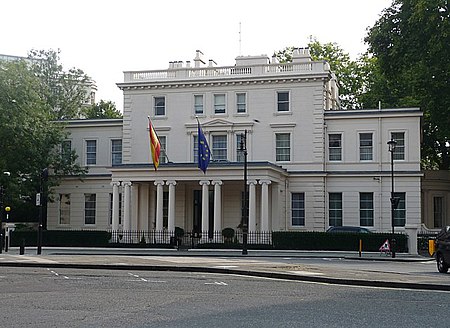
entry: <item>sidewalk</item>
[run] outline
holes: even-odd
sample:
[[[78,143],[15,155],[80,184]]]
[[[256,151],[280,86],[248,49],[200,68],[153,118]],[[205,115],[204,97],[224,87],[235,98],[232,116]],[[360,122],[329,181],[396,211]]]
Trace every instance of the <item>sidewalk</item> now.
[[[41,255],[36,255],[36,248],[27,248],[24,255],[19,255],[19,248],[13,248],[7,253],[0,254],[0,267],[32,267],[86,269],[159,271],[202,272],[221,274],[234,274],[260,277],[335,284],[381,287],[421,289],[450,291],[450,275],[439,274],[432,258],[398,253],[395,258],[377,253],[362,253],[361,258],[357,252],[290,251],[256,250],[249,250],[247,255],[242,255],[242,250],[197,250],[179,251],[175,249],[111,248],[54,248],[44,247]]]

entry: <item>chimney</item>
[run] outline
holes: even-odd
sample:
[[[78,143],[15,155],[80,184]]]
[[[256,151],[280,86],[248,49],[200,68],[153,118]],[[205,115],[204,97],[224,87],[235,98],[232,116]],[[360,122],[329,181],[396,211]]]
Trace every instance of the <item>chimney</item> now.
[[[196,56],[194,60],[195,66],[196,68],[201,67],[201,64],[205,64],[205,63],[202,58],[203,54],[200,50],[196,50]]]
[[[213,67],[217,65],[217,64],[214,60],[210,59],[209,60],[209,64],[208,65],[209,67]]]
[[[308,62],[312,60],[312,57],[311,59],[309,48],[295,48],[293,52],[292,61],[293,62]]]

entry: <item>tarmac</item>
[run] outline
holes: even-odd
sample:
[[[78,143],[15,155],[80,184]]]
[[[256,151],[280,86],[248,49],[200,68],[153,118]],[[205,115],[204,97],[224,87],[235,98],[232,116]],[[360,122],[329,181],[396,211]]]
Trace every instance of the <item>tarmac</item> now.
[[[39,256],[35,247],[30,247],[20,256],[20,248],[11,248],[0,255],[0,267],[30,267],[80,269],[147,271],[197,272],[221,274],[227,274],[308,282],[346,285],[443,291],[450,291],[450,274],[441,274],[437,272],[433,257],[397,253],[395,259],[385,254],[348,252],[311,251],[248,250],[248,255],[242,255],[242,250],[204,250],[192,249],[188,250],[135,248],[59,248],[43,247]]]

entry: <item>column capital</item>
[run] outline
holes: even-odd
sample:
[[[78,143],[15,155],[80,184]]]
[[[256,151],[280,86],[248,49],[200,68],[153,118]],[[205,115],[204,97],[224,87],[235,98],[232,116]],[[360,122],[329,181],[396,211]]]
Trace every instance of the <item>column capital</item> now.
[[[121,183],[123,184],[121,185],[126,187],[127,186],[131,186],[132,185],[131,181],[124,181]]]
[[[249,185],[257,185],[258,184],[257,180],[248,180],[247,183]]]
[[[109,184],[114,187],[119,187],[121,183],[119,182],[121,181],[113,181]]]
[[[219,180],[213,180],[212,183],[212,185],[219,185],[219,186],[223,185],[223,181]]]
[[[154,183],[155,186],[161,185],[164,185],[164,181],[162,180],[158,180],[154,181]]]
[[[269,185],[273,182],[270,180],[261,180],[260,179],[259,184],[263,185],[264,184]]]
[[[167,182],[166,180],[166,185],[171,185],[176,186],[177,184],[178,183],[174,180],[168,180]]]
[[[202,180],[198,182],[200,183],[198,184],[203,185],[210,185],[211,184],[209,180]]]

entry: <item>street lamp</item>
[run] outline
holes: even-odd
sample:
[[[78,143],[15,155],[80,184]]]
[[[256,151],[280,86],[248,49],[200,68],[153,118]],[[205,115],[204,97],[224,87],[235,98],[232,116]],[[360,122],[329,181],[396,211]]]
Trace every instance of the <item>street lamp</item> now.
[[[248,155],[247,148],[247,129],[241,136],[240,145],[240,151],[242,151],[244,156],[244,179],[243,181],[244,185],[243,217],[242,225],[243,235],[243,240],[242,255],[247,255],[248,253],[247,247],[248,239],[248,212],[249,208],[248,203],[248,198],[247,175],[247,153]]]
[[[1,185],[0,183],[0,254],[2,253],[3,247],[3,221],[2,223],[4,209],[3,208],[4,198],[5,188],[2,183]],[[4,170],[3,175],[8,177],[11,175],[10,172],[5,171]]]
[[[391,252],[392,258],[395,258],[395,242],[396,244],[395,238],[394,223],[395,209],[397,206],[398,202],[398,198],[394,197],[394,153],[397,143],[394,139],[391,138],[391,140],[387,142],[389,151],[391,155],[391,195],[390,199],[391,205],[391,219],[392,229],[391,248]]]
[[[36,199],[36,205],[39,206],[39,222],[38,226],[37,247],[37,255],[40,255],[42,251],[42,238],[43,216],[43,202],[45,202],[44,191],[44,185],[48,178],[48,168],[44,168],[46,169],[43,169],[40,175],[40,191],[38,195],[39,195]]]

